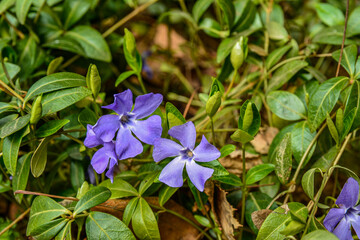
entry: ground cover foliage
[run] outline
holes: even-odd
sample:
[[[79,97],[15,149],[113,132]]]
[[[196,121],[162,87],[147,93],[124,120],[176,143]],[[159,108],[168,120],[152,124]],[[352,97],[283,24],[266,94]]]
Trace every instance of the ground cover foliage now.
[[[356,239],[360,237],[359,179],[360,75],[360,61],[358,57],[360,6],[356,0],[296,0],[288,1],[266,0],[200,0],[196,1],[138,0],[1,0],[0,5],[0,193],[0,239],[148,239]]]

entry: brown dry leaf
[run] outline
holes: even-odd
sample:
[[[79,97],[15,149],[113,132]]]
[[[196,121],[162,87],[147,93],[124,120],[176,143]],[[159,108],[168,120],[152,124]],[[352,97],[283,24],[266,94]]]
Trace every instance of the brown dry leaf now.
[[[234,236],[234,229],[238,229],[237,228],[242,226],[234,216],[234,212],[236,209],[232,207],[226,198],[226,192],[220,188],[216,188],[216,193],[214,204],[215,212],[219,222],[222,229],[223,234],[225,235],[226,239],[231,240],[235,239]]]
[[[263,210],[259,210],[252,213],[251,216],[253,222],[255,226],[259,229],[260,229],[263,223],[269,214],[273,212],[272,210],[268,209],[261,209]]]
[[[174,57],[177,57],[181,58],[185,56],[184,52],[182,51],[181,46],[182,45],[186,43],[186,39],[183,38],[183,37],[173,30],[171,30],[170,33],[170,39],[171,43],[170,47],[174,54]],[[164,49],[168,49],[168,27],[164,24],[159,24],[156,29],[156,34],[154,38],[154,44]]]
[[[251,142],[257,152],[261,154],[268,154],[269,148],[272,141],[279,131],[277,128],[271,127],[264,127],[266,128],[261,128],[259,132]]]
[[[237,150],[233,152],[228,156],[220,159],[219,160],[219,161],[229,172],[234,174],[238,176],[240,176],[242,172],[242,150]],[[246,162],[246,169],[248,170],[253,167],[262,163],[262,161],[260,157],[260,155],[257,155],[246,152],[245,154]]]
[[[165,240],[195,240],[199,233],[199,231],[190,224],[183,220],[169,213],[160,213],[158,222],[161,238]],[[126,206],[130,200],[128,199],[110,199],[102,204],[91,209],[93,211],[98,211],[108,213],[122,220],[123,213]],[[191,220],[196,223],[196,221],[191,213],[183,207],[172,200],[170,200],[163,206],[167,209],[174,211],[183,216]],[[157,197],[145,197],[146,201],[151,204],[159,206]]]

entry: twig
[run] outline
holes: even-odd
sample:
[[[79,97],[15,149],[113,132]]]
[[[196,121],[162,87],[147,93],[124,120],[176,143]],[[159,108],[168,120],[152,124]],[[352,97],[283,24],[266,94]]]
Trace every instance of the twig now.
[[[10,229],[12,227],[21,220],[30,212],[30,208],[29,208],[24,212],[11,223],[7,226],[0,232],[0,236]]]
[[[192,94],[187,104],[183,114],[183,117],[186,118],[186,116],[190,107],[194,97],[197,91],[196,89]]]
[[[66,197],[54,195],[42,193],[29,191],[22,190],[18,190],[13,193],[15,194],[23,194],[30,195],[45,196],[53,198],[57,198],[67,200],[75,201],[79,201],[79,199],[71,197]]]
[[[343,35],[343,38],[341,48],[340,55],[337,67],[336,73],[336,77],[338,77],[339,72],[342,58],[344,46],[345,41],[346,37],[346,32],[348,19],[349,5],[349,0],[347,0],[346,6],[345,23]]]

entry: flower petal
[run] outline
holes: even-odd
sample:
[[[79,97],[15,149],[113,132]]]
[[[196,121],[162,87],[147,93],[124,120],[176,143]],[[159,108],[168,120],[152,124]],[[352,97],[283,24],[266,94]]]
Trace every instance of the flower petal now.
[[[143,149],[141,142],[134,137],[131,132],[128,128],[125,128],[121,127],[117,135],[117,138],[115,144],[116,154],[118,155],[119,159],[120,160],[121,160],[134,157],[141,153],[142,153]]]
[[[147,94],[138,96],[135,100],[135,104],[134,108],[132,112],[135,114],[137,119],[141,119],[148,116],[154,112],[159,106],[163,100],[163,96],[160,94],[149,93]]]
[[[110,179],[111,183],[113,183],[113,178],[115,165],[117,165],[117,160],[113,159],[110,159],[109,168],[109,169],[106,173],[105,175]]]
[[[345,206],[347,208],[354,207],[356,204],[358,200],[359,190],[359,185],[357,181],[353,178],[349,178],[343,187],[337,199],[336,204],[340,206],[341,205]]]
[[[183,170],[185,163],[186,162],[180,158],[182,157],[177,157],[165,166],[161,173],[158,180],[166,184],[171,187],[181,187],[183,184]]]
[[[347,219],[343,218],[333,232],[340,240],[353,240],[350,227],[351,227],[350,222],[349,222],[345,220]]]
[[[168,132],[169,135],[180,141],[181,144],[185,147],[187,147],[191,149],[192,150],[194,149],[196,138],[196,130],[194,124],[191,122],[187,122],[187,123],[180,125],[172,127]]]
[[[105,148],[104,147],[96,151],[91,160],[91,164],[95,171],[99,174],[103,173],[107,167],[109,162],[109,158],[106,153],[107,152]]]
[[[354,228],[355,231],[359,239],[360,239],[360,217],[358,214],[357,217],[356,221],[354,221],[351,223],[353,228]]]
[[[108,142],[112,141],[114,137],[116,132],[119,128],[120,124],[119,117],[118,115],[105,115],[101,117],[100,117],[97,123],[94,125],[93,130],[94,131],[96,136],[99,138],[104,142]]]
[[[115,94],[114,95],[114,103],[110,104],[111,105],[104,106],[101,108],[110,109],[114,111],[120,115],[131,111],[133,103],[133,97],[132,93],[130,89],[128,89],[121,93]]]
[[[323,223],[325,227],[328,231],[332,232],[341,219],[344,218],[345,214],[345,209],[341,208],[332,208],[327,215],[324,220]]]
[[[92,148],[97,146],[103,144],[103,141],[100,141],[102,140],[98,138],[93,130],[93,125],[92,127],[89,123],[87,126],[87,130],[86,137],[84,141],[84,145],[89,148]]]
[[[131,131],[142,141],[148,144],[153,144],[154,140],[161,137],[162,130],[161,121],[161,117],[157,115],[154,115],[145,120],[141,121],[134,121],[134,125],[131,127]]]
[[[183,147],[175,142],[171,140],[163,138],[159,138],[154,141],[153,158],[155,162],[158,162],[168,157],[178,156],[180,151]]]
[[[196,161],[203,162],[207,162],[215,160],[221,156],[220,151],[214,146],[210,144],[207,140],[203,134],[200,144],[195,148],[194,153],[195,158],[193,159]]]
[[[204,189],[205,182],[211,177],[214,171],[213,169],[201,166],[194,161],[191,161],[186,163],[186,170],[189,177],[191,181],[195,186],[198,190],[202,192]]]

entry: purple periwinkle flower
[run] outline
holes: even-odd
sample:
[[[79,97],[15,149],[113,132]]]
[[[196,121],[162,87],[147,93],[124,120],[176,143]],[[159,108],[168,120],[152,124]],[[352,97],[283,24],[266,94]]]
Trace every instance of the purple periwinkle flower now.
[[[159,176],[159,180],[171,187],[181,187],[183,184],[183,171],[185,165],[187,173],[191,181],[199,191],[203,191],[205,183],[212,175],[214,171],[213,169],[201,166],[195,162],[209,162],[215,160],[220,157],[220,152],[216,147],[210,144],[203,135],[199,145],[194,150],[196,138],[196,130],[194,125],[192,122],[188,122],[182,125],[175,126],[168,131],[169,135],[178,140],[181,144],[181,145],[169,139],[159,138],[154,141],[153,146],[154,144],[153,157],[155,162],[158,162],[168,157],[175,157],[171,162],[166,165]]]
[[[135,100],[135,104],[133,110],[133,96],[131,90],[127,90],[114,96],[114,103],[103,107],[104,108],[114,110],[118,115],[105,115],[101,117],[93,128],[95,135],[103,141],[107,143],[112,141],[117,133],[115,143],[115,151],[119,160],[121,160],[134,157],[143,152],[143,147],[140,141],[135,138],[133,134],[144,143],[153,144],[155,139],[161,137],[162,129],[160,116],[156,115],[150,117],[145,120],[140,121],[139,119],[143,119],[153,113],[160,105],[163,99],[162,94],[155,94],[151,93],[139,96]]]
[[[360,205],[354,206],[358,203],[359,189],[359,185],[357,181],[353,178],[349,178],[345,184],[336,201],[336,203],[340,208],[332,208],[327,215],[324,220],[324,225],[327,230],[334,233],[340,240],[352,240],[351,225],[360,239]]]

